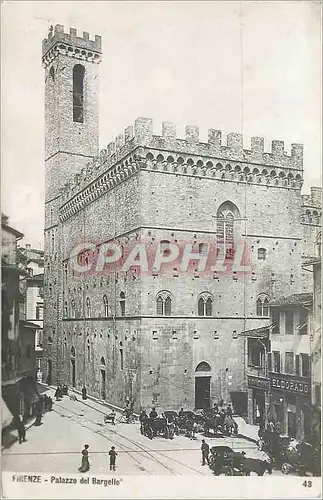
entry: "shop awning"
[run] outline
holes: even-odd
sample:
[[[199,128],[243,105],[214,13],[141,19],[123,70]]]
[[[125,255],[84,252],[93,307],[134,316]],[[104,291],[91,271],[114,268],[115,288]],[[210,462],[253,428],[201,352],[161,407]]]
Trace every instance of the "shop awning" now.
[[[39,396],[37,392],[36,384],[33,379],[29,378],[25,378],[21,380],[20,385],[20,386],[25,398],[31,403],[33,403],[39,400]]]
[[[6,428],[7,427],[12,423],[13,417],[1,395],[1,419],[2,429]]]
[[[268,326],[256,328],[249,330],[244,331],[239,334],[239,336],[254,338],[268,338],[269,336],[269,332],[270,328],[274,325],[268,325]]]

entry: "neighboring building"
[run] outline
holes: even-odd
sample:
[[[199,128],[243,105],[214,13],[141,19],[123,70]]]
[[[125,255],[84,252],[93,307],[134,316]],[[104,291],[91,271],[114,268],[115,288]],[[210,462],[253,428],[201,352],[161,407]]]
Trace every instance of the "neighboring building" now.
[[[19,277],[21,272],[21,268],[18,263],[17,252],[17,241],[22,238],[23,234],[9,226],[7,217],[2,215],[2,396],[9,410],[14,417],[21,413],[26,419],[33,414],[35,404],[39,398],[35,381],[35,368],[36,364],[34,344],[35,333],[37,326],[23,319],[23,309],[21,305],[24,301],[23,289],[20,285]]]
[[[321,209],[322,191],[322,187],[311,187],[311,194],[307,195],[303,194],[301,197],[301,220],[303,233],[302,250],[302,264],[307,263],[311,259],[317,257],[317,242],[318,238],[321,233],[321,218],[322,214]],[[302,266],[302,292],[311,292],[313,289],[313,273],[308,270],[307,266]]]
[[[272,318],[271,339],[271,351],[269,363],[269,380],[270,384],[269,411],[273,420],[280,422],[283,434],[289,435],[298,439],[308,441],[310,437],[311,421],[310,407],[311,403],[311,346],[310,325],[313,294],[295,294],[271,303]]]
[[[312,427],[313,441],[321,442],[321,398],[322,394],[321,377],[322,373],[321,326],[322,311],[321,284],[322,275],[321,274],[321,260],[322,234],[318,232],[316,244],[316,256],[303,263],[303,269],[307,271],[312,271],[313,275],[313,308],[311,312],[311,327],[310,331],[311,337],[311,392],[312,414]]]
[[[43,64],[45,68],[45,202],[44,342],[43,365],[44,380],[51,384],[66,383],[80,390],[85,383],[88,393],[116,404],[123,404],[126,396],[135,398],[135,408],[154,406],[160,411],[166,408],[199,408],[211,406],[218,399],[231,400],[239,414],[246,415],[251,412],[248,395],[255,399],[248,388],[244,332],[270,327],[269,303],[279,297],[299,293],[301,289],[301,262],[303,231],[301,223],[301,188],[303,180],[303,146],[292,143],[290,156],[285,153],[283,141],[272,141],[271,153],[264,152],[264,139],[252,137],[250,150],[244,150],[242,135],[229,133],[223,146],[219,130],[210,129],[207,143],[200,142],[198,127],[186,126],[184,139],[177,139],[174,124],[163,123],[161,136],[153,135],[152,120],[140,117],[99,154],[98,64],[101,58],[101,37],[90,40],[88,32],[78,38],[73,28],[68,35],[59,24],[43,42]],[[218,240],[226,247],[226,262],[232,265],[232,249],[238,240],[248,245],[252,268],[249,274],[235,272],[203,274],[194,265],[191,273],[182,273],[175,264],[170,273],[138,274],[114,268],[113,273],[75,273],[71,266],[71,250],[80,243],[89,242],[98,246],[103,242],[115,240],[126,249],[138,241],[154,246],[159,241],[165,245],[186,241],[194,244],[194,251],[203,253],[203,246]],[[82,257],[89,264],[90,253]],[[255,354],[250,363],[259,362]],[[259,401],[254,411],[259,414]]]
[[[37,368],[37,380],[42,383],[42,370],[43,334],[43,316],[44,302],[43,298],[44,276],[44,250],[32,249],[29,244],[24,248],[20,247],[19,249],[26,258],[24,265],[26,272],[24,279],[25,281],[25,292],[26,296],[25,313],[24,319],[38,326],[35,336],[36,368]]]

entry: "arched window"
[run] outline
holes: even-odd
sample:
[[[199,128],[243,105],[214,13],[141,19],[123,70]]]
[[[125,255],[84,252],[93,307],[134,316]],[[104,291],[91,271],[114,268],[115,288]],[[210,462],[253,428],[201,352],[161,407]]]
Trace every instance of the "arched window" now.
[[[265,260],[266,258],[266,249],[264,248],[259,248],[258,251],[258,260]]]
[[[87,297],[86,300],[86,317],[89,318],[91,317],[91,306],[89,297]]]
[[[166,316],[170,316],[171,314],[171,298],[168,296],[165,301],[165,314]]]
[[[306,210],[305,213],[305,219],[307,223],[311,223],[312,221],[312,216],[310,210]]]
[[[73,69],[73,121],[76,122],[83,123],[84,119],[84,98],[83,94],[84,78],[85,69],[81,64],[76,64]]]
[[[170,241],[166,240],[162,240],[160,243],[160,254],[164,256],[166,256],[170,254]]]
[[[107,317],[108,317],[109,314],[108,309],[108,300],[106,295],[104,295],[103,298],[104,312],[104,316]]]
[[[315,224],[319,224],[319,217],[318,212],[314,210],[313,213],[313,223]]]
[[[212,299],[209,297],[206,302],[205,307],[206,316],[212,316]]]
[[[157,300],[157,315],[163,315],[163,299],[160,297],[158,297]]]
[[[172,300],[170,292],[166,291],[163,291],[158,294],[156,301],[157,311],[157,315],[162,316],[171,316],[171,310]]]
[[[228,201],[221,204],[217,212],[217,242],[220,251],[221,245],[223,248],[223,255],[228,259],[233,259],[233,251],[235,232],[235,220],[239,218],[240,214],[238,209],[232,202]],[[221,251],[218,252],[221,254]]]
[[[256,304],[256,312],[257,316],[269,316],[269,300],[267,295],[263,294],[261,294],[258,298]]]
[[[198,315],[201,316],[212,316],[212,308],[213,298],[208,292],[204,292],[204,293],[200,295],[198,302]]]
[[[106,364],[105,359],[102,355],[100,362],[101,365],[105,366]]]
[[[75,300],[72,300],[71,303],[71,318],[75,318],[75,312],[76,314],[75,307]]]
[[[200,316],[204,316],[204,299],[202,298],[200,298],[198,302],[198,315]]]
[[[208,245],[205,243],[200,243],[199,246],[199,254],[202,255],[207,255]]]
[[[124,292],[121,292],[120,295],[120,308],[121,316],[125,316],[125,296]]]

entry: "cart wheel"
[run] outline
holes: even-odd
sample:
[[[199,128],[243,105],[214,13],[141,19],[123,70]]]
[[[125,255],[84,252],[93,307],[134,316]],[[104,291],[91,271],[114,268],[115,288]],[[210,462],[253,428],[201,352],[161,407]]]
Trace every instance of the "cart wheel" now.
[[[233,469],[231,467],[227,466],[228,467],[223,467],[219,473],[218,475],[221,476],[233,476]]]
[[[174,439],[174,435],[175,435],[174,429],[171,429],[169,432],[169,437],[170,439]]]
[[[169,431],[168,427],[165,427],[164,434],[164,438],[167,439],[169,438]]]
[[[140,426],[140,431],[143,436],[144,434],[144,430],[143,426]]]
[[[281,471],[285,474],[287,475],[290,471],[292,467],[291,466],[291,465],[287,463],[283,463],[281,467]]]

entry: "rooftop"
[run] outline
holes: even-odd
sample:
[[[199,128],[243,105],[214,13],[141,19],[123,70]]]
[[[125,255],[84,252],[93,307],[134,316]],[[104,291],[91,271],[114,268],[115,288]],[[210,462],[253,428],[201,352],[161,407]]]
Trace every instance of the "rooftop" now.
[[[293,294],[289,296],[278,299],[270,303],[269,306],[273,307],[288,306],[295,306],[308,305],[312,304],[313,300],[313,294],[311,293],[304,293],[300,294]]]

